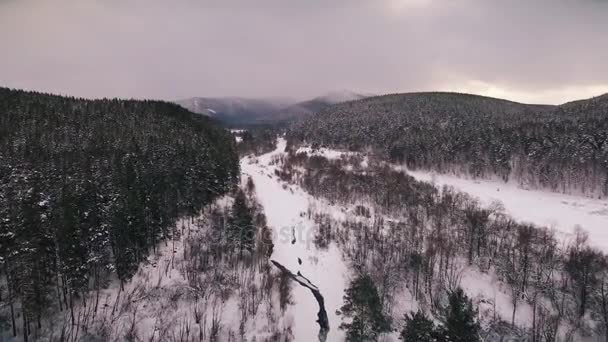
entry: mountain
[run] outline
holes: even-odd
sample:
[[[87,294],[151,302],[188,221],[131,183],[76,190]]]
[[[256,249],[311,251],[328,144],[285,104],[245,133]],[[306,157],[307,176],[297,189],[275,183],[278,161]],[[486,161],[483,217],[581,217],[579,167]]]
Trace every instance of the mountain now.
[[[463,174],[471,177],[511,179],[531,187],[591,195],[608,195],[608,132],[608,99],[607,95],[557,106],[527,104],[468,94],[435,92],[385,95],[337,104],[295,122],[291,127],[289,135],[292,140],[313,142],[325,145],[350,149],[373,148],[396,162],[403,162],[411,169],[430,169],[435,171]]]
[[[336,91],[308,100],[299,102],[287,99],[254,99],[235,97],[215,98],[197,97],[177,101],[175,102],[193,112],[210,116],[229,126],[245,126],[275,124],[281,124],[291,120],[299,115],[315,113],[322,109],[338,103],[364,98],[366,95],[356,93],[349,91]]]
[[[462,118],[469,118],[475,120],[492,117],[497,118],[503,118],[523,115],[530,117],[553,110],[554,106],[524,104],[500,99],[468,94],[436,92],[385,95],[366,98],[359,101],[346,102],[325,108],[314,115],[309,115],[293,125],[303,132],[299,137],[305,139],[313,135],[324,143],[336,144],[340,145],[354,143],[361,145],[382,145],[390,142],[400,135],[399,130],[410,128],[415,124],[420,128],[424,128],[424,123],[444,125],[446,121]]]
[[[338,92],[332,92],[309,100],[296,103],[281,110],[288,116],[293,117],[304,114],[310,114],[318,112],[327,107],[340,103],[350,101],[359,100],[370,96],[349,91],[340,91]]]
[[[225,124],[230,126],[242,124],[248,125],[266,121],[271,118],[282,108],[288,105],[285,101],[278,100],[256,99],[241,98],[237,97],[215,98],[196,97],[175,102],[193,112],[206,115],[215,118]]]

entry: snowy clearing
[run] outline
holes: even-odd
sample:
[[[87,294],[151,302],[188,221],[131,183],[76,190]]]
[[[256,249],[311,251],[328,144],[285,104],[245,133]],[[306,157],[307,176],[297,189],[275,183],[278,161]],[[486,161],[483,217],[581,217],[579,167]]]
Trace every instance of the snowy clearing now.
[[[478,198],[482,204],[488,205],[499,200],[504,206],[507,214],[518,220],[556,229],[559,233],[564,233],[566,239],[574,233],[577,225],[589,234],[589,244],[603,251],[608,253],[608,201],[595,199],[579,196],[561,194],[537,190],[526,190],[511,184],[507,184],[494,181],[465,179],[453,176],[420,171],[411,171],[406,172],[418,180],[433,183],[438,186],[448,185]]]
[[[320,148],[314,149],[309,146],[301,147],[296,150],[296,153],[306,153],[310,156],[320,156],[332,160],[339,159],[343,157],[354,156],[360,154],[357,152],[341,151],[325,148]]]

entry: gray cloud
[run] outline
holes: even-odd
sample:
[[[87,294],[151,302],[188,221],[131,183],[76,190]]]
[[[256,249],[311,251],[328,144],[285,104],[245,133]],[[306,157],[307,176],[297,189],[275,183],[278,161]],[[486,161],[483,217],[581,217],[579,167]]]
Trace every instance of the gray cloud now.
[[[427,90],[461,90],[536,102],[559,102],[608,91],[608,1],[578,0],[499,1],[495,0],[312,0],[302,1],[270,0],[0,0],[0,85],[92,97],[109,96],[174,99],[195,96],[287,96],[303,98],[339,88],[375,93]]]

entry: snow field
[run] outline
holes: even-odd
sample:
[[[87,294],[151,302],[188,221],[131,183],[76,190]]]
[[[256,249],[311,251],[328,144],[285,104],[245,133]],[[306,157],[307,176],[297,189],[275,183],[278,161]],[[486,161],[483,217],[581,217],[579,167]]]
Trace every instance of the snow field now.
[[[589,234],[589,241],[590,245],[608,254],[608,201],[578,196],[555,193],[538,190],[527,190],[520,188],[515,185],[485,180],[475,180],[460,178],[454,176],[418,171],[406,171],[418,180],[433,183],[439,187],[447,185],[478,198],[485,206],[497,201],[503,204],[507,214],[519,221],[534,223],[539,226],[554,228],[560,233],[560,237],[566,240],[570,239],[577,228],[581,228]]]

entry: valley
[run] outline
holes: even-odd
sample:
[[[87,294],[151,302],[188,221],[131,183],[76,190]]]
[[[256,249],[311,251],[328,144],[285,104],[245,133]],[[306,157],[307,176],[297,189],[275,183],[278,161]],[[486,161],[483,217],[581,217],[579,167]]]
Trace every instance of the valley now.
[[[22,129],[10,136],[25,137],[21,145],[3,145],[10,165],[2,169],[3,237],[2,261],[5,266],[1,274],[3,338],[19,341],[143,340],[148,341],[399,341],[412,334],[412,325],[420,324],[440,342],[456,334],[480,341],[520,340],[593,342],[605,337],[603,326],[608,325],[608,290],[607,232],[608,204],[601,190],[589,186],[604,182],[598,158],[603,153],[602,132],[594,135],[595,147],[583,162],[595,168],[587,174],[571,163],[572,172],[550,173],[554,181],[567,180],[560,187],[537,181],[533,173],[554,152],[549,144],[539,158],[507,153],[509,177],[481,155],[495,156],[495,150],[479,151],[476,146],[452,144],[462,155],[448,162],[444,157],[408,156],[411,139],[397,150],[377,145],[376,137],[367,136],[369,145],[352,144],[353,138],[374,132],[375,126],[391,117],[359,116],[359,127],[335,135],[344,128],[324,117],[306,116],[286,129],[280,126],[224,130],[214,120],[167,103],[89,101],[4,90],[6,109]],[[405,105],[389,96],[389,105],[407,108],[395,116],[406,123],[415,103],[439,96],[439,112],[451,108],[448,100],[464,101],[470,111],[495,111],[485,125],[504,125],[502,114],[521,120],[531,109],[571,130],[585,149],[587,128],[574,129],[556,118],[555,108],[529,106],[441,94],[405,95]],[[66,122],[43,116],[56,103],[78,111],[110,111],[106,119],[80,125],[73,115]],[[372,97],[327,108],[319,116],[342,116],[343,107],[354,113],[387,100]],[[54,124],[55,130],[68,132],[66,141],[53,133],[34,139],[22,121],[34,126]],[[97,157],[92,165],[84,151],[73,152],[74,140],[86,135],[84,150]],[[172,126],[174,131],[150,136],[153,127]],[[94,127],[116,127],[113,140]],[[118,126],[114,116],[123,109],[127,125]],[[36,100],[48,105],[37,110],[23,110]],[[405,128],[398,123],[385,133],[388,138]],[[441,129],[472,118],[456,116]],[[41,153],[36,157],[19,146],[35,146]],[[60,181],[59,167],[74,179]],[[603,113],[591,112],[585,120],[597,120]],[[421,129],[415,133],[424,140],[430,135]],[[143,125],[135,125],[136,118],[144,118]]]
[[[608,342],[608,53],[608,0],[372,0],[305,1],[287,0],[0,0],[0,342]]]

